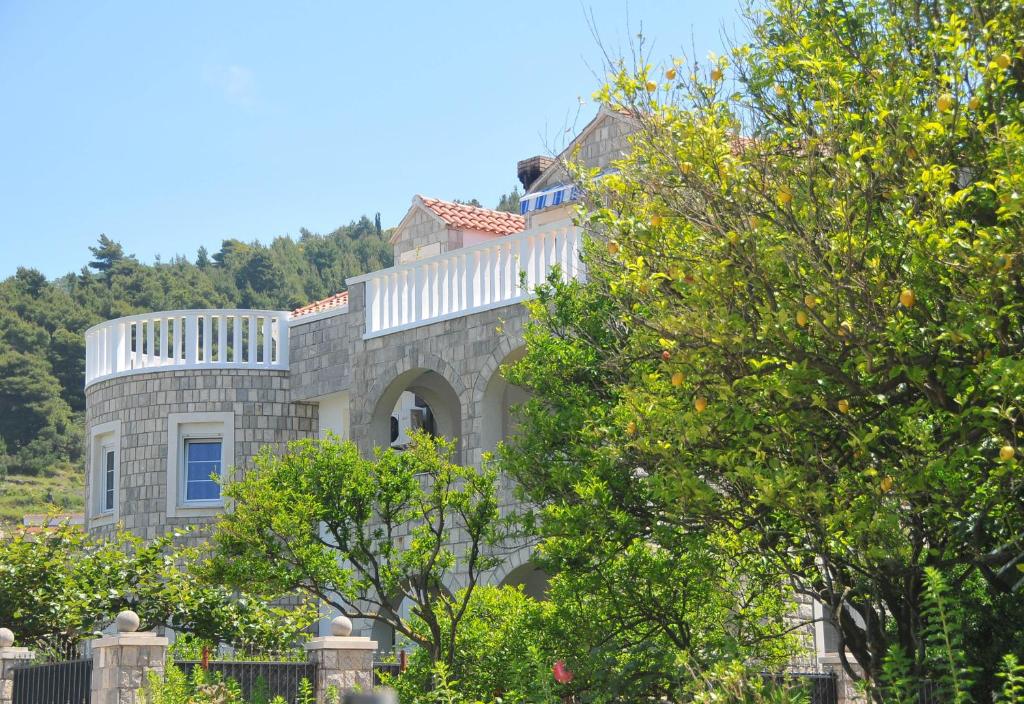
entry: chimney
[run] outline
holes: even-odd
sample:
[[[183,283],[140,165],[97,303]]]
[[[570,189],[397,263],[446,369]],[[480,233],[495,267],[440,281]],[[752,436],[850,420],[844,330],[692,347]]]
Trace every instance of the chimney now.
[[[550,167],[554,161],[552,158],[544,156],[535,156],[524,160],[519,161],[517,165],[517,172],[519,180],[522,184],[525,190],[529,190],[530,186],[542,175],[544,171]]]

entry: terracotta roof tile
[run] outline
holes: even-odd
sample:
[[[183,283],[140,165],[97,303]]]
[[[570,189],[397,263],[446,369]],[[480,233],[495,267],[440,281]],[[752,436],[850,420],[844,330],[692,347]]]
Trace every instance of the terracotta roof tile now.
[[[418,196],[427,207],[451,226],[456,228],[479,231],[499,235],[509,235],[525,230],[525,218],[521,215],[455,203],[423,196]]]
[[[348,291],[342,291],[324,299],[313,302],[305,306],[295,309],[290,317],[294,318],[323,312],[343,307],[347,307],[348,303]]]

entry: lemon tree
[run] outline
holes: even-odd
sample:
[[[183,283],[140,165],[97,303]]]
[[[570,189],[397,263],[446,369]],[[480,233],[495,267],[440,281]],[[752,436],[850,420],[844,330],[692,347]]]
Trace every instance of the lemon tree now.
[[[750,12],[750,39],[724,56],[615,67],[596,99],[633,116],[639,128],[616,173],[593,182],[585,225],[591,234],[588,284],[552,284],[534,304],[526,356],[509,374],[532,392],[520,439],[506,454],[506,466],[544,507],[538,518],[546,548],[568,572],[594,573],[613,549],[637,539],[670,551],[675,534],[711,536],[735,555],[758,554],[800,592],[821,602],[838,627],[843,661],[855,675],[878,679],[886,653],[898,648],[925,677],[934,663],[924,643],[921,601],[925,568],[941,570],[968,616],[965,643],[980,686],[989,681],[997,649],[1010,650],[1021,638],[1024,482],[1021,465],[1024,392],[1024,237],[1024,125],[1021,120],[1024,7],[1020,2],[924,2],[917,0],[777,0]],[[578,537],[587,525],[608,541]]]

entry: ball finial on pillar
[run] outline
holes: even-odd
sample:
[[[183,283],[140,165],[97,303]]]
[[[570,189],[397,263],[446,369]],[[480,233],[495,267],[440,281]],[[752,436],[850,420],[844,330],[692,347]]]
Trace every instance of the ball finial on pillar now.
[[[0,628],[0,648],[7,648],[13,646],[14,640],[14,632],[8,628]]]
[[[331,621],[330,628],[331,636],[346,637],[350,635],[352,631],[352,621],[344,615],[339,615]]]
[[[117,632],[122,633],[132,633],[138,630],[140,623],[140,618],[134,611],[126,610],[118,613],[115,621]]]

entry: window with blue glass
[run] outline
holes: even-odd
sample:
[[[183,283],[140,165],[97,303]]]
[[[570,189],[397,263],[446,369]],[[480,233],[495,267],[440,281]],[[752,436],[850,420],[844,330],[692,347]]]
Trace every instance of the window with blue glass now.
[[[219,501],[221,497],[220,486],[216,480],[220,478],[222,463],[222,441],[218,439],[187,439],[185,443],[185,500],[189,502],[210,501]]]

